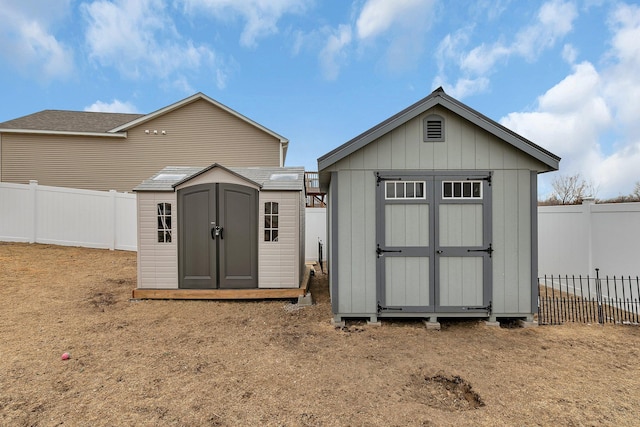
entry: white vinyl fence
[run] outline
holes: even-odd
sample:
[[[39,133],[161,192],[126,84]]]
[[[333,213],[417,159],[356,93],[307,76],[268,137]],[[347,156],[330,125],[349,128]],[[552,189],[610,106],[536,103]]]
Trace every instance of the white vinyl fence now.
[[[27,242],[109,249],[137,251],[137,243],[136,195],[113,191],[106,192],[43,186],[38,185],[36,180],[27,184],[0,183],[0,241]]]
[[[595,204],[592,200],[586,200],[582,205],[542,206],[538,207],[538,248],[539,258],[538,275],[577,275],[595,277],[595,268],[599,269],[600,277],[640,276],[640,203]]]
[[[36,180],[27,185],[23,184],[0,183],[0,241],[26,242],[137,251],[137,228],[136,195],[127,193],[91,191],[38,185]],[[556,206],[542,206],[538,208],[538,275],[577,275],[595,277],[595,268],[600,268],[600,277],[611,276],[640,276],[640,203],[597,204],[586,200],[582,205]],[[318,257],[318,242],[323,243],[324,259],[326,259],[326,208],[306,208],[306,242],[305,249],[307,261],[316,261]]]
[[[309,207],[305,211],[305,255],[306,261],[318,261],[319,257],[319,243],[321,243],[323,247],[323,260],[326,260],[326,220],[327,208]]]

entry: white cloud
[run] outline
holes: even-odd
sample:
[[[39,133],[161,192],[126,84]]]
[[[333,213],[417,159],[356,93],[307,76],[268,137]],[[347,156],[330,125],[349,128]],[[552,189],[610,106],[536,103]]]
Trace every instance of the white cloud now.
[[[346,54],[344,51],[345,47],[350,44],[352,39],[351,28],[349,25],[341,25],[335,30],[330,30],[326,43],[319,55],[321,65],[325,78],[329,80],[335,80],[339,73],[340,67],[346,60]]]
[[[570,44],[566,44],[563,46],[562,57],[566,62],[570,64],[574,64],[576,61],[578,55],[578,51],[577,50],[573,45]]]
[[[573,22],[577,17],[577,10],[575,6],[572,2],[557,0],[552,0],[542,5],[538,13],[538,18],[536,22],[522,30],[518,33],[512,46],[513,51],[531,61],[537,58],[544,49],[554,46],[557,40],[569,33],[573,27]]]
[[[407,27],[419,22],[421,17],[428,17],[433,3],[433,0],[367,0],[362,9],[356,22],[357,34],[359,39],[367,39],[374,38],[385,32],[395,25],[399,25]],[[422,22],[422,26],[427,26],[428,20]]]
[[[258,39],[278,33],[278,23],[284,14],[299,14],[306,10],[311,0],[183,0],[187,11],[194,14],[202,10],[210,13],[221,21],[231,21],[239,17],[246,23],[239,39],[242,46],[249,47],[256,47]]]
[[[607,198],[630,194],[635,182],[640,181],[638,170],[640,162],[640,105],[630,100],[640,99],[640,49],[637,43],[640,38],[640,7],[621,4],[614,6],[608,23],[612,32],[610,50],[604,54],[601,68],[597,69],[592,63],[586,62],[575,65],[573,73],[539,97],[535,111],[509,114],[501,120],[504,125],[563,157],[560,174],[579,174],[595,183],[598,190],[598,197]],[[548,184],[549,177],[543,177],[541,181],[543,186]]]
[[[348,56],[359,47],[362,48],[374,46],[376,42],[384,36],[384,42],[386,46],[384,61],[388,68],[394,70],[402,69],[416,63],[415,58],[419,56],[423,47],[424,39],[433,19],[433,12],[435,0],[366,0],[361,9],[355,9],[352,22],[340,25],[335,28],[326,28],[322,31],[329,34],[325,39],[319,55],[319,59],[325,78],[332,80],[336,79],[343,64]],[[297,34],[294,51],[298,53],[307,36],[301,34]]]
[[[466,28],[453,35],[445,36],[438,47],[436,58],[440,66],[440,71],[436,81],[446,81],[446,67],[458,67],[462,72],[461,81],[451,86],[455,87],[468,85],[469,81],[479,81],[484,82],[494,70],[497,63],[504,61],[513,56],[518,56],[530,61],[536,60],[544,50],[553,47],[558,41],[572,30],[574,21],[577,17],[577,10],[572,1],[550,0],[542,5],[538,11],[535,21],[517,32],[510,43],[505,42],[502,38],[493,43],[483,43],[467,51],[464,48],[467,42],[474,39],[471,34],[473,27]],[[476,86],[476,90],[486,89],[487,86]],[[468,95],[475,92],[467,91]]]
[[[12,2],[5,0],[0,0],[0,52],[0,56],[6,56],[8,62],[26,70],[30,74],[37,74],[38,78],[45,80],[59,79],[68,77],[73,71],[74,58],[72,48],[57,38],[52,28],[57,20],[62,20],[70,9],[69,0],[61,0],[48,2],[44,5],[36,4],[31,0],[19,2]]]
[[[110,103],[106,103],[102,101],[97,101],[89,106],[85,107],[84,111],[93,112],[100,112],[123,113],[136,113],[138,112],[135,106],[128,102],[123,102],[115,99]]]
[[[150,76],[169,79],[176,74],[188,71],[197,72],[203,68],[219,68],[223,66],[213,50],[203,45],[195,45],[192,40],[184,40],[179,34],[162,0],[117,0],[113,2],[104,0],[97,0],[82,5],[85,19],[87,23],[86,40],[90,50],[90,57],[103,66],[113,66],[124,76],[131,78],[142,78]]]

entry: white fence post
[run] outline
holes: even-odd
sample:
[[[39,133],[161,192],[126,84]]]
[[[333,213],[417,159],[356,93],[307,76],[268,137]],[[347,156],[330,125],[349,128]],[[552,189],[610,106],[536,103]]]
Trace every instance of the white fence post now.
[[[29,235],[29,243],[35,243],[37,240],[37,200],[38,180],[30,180],[29,183],[30,198],[29,199],[31,205],[29,211],[31,217],[29,222],[30,226]]]
[[[591,276],[594,272],[593,257],[593,235],[592,226],[593,228],[592,219],[592,207],[595,203],[595,199],[592,197],[585,197],[582,202],[582,215],[584,215],[584,220],[582,221],[585,225],[584,232],[587,236],[587,250],[588,270],[587,275]]]
[[[116,190],[109,190],[109,227],[108,229],[109,247],[110,250],[115,250],[116,242]]]

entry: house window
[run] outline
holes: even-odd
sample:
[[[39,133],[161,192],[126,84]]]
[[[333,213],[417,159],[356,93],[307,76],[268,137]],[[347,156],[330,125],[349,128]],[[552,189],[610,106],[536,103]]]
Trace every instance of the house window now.
[[[444,181],[442,184],[442,195],[443,199],[483,199],[482,190],[482,181]]]
[[[389,200],[406,199],[425,199],[425,181],[387,181],[385,188],[385,199]]]
[[[264,237],[264,241],[278,242],[278,209],[279,207],[277,202],[265,202],[265,208]]]
[[[172,241],[171,218],[171,203],[157,203],[157,225],[158,243],[169,243]]]
[[[444,118],[438,115],[433,114],[424,118],[423,123],[423,142],[443,142],[445,137],[444,132]]]

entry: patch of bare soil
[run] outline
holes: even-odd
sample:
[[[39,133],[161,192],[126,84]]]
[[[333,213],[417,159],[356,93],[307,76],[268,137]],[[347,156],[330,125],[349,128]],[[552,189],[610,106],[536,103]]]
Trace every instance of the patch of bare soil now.
[[[491,426],[502,425],[553,426],[638,425],[640,329],[634,326],[569,325],[528,329],[487,327],[479,321],[442,321],[442,331],[427,331],[421,321],[383,321],[383,327],[368,326],[365,322],[348,321],[346,328],[336,329],[330,325],[331,315],[326,276],[318,271],[311,284],[316,304],[302,308],[289,301],[129,301],[136,279],[136,253],[53,246],[0,243],[0,426],[105,426],[120,425],[223,426],[248,425],[299,426]],[[67,361],[60,358],[65,351],[71,355]]]

